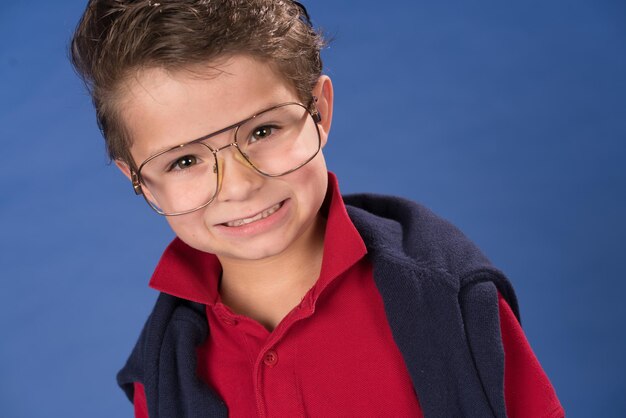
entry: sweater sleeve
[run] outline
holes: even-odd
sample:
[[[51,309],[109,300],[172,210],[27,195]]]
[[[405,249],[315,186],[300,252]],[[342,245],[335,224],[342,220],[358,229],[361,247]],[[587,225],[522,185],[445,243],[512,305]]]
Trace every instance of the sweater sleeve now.
[[[564,411],[548,378],[534,354],[519,323],[505,299],[499,293],[499,312],[501,333],[505,357],[505,364],[504,383],[506,408],[508,417],[513,418],[561,418],[565,416]]]
[[[149,418],[147,404],[144,387],[141,383],[135,382],[134,385],[134,394],[133,398],[134,410],[135,418]]]

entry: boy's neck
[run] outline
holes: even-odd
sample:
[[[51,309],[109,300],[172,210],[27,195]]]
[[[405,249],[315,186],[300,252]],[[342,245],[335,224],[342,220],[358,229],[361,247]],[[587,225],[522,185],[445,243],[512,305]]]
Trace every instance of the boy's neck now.
[[[219,291],[223,303],[236,313],[247,316],[257,321],[271,332],[278,324],[301,300],[318,279],[321,269],[323,255],[326,220],[319,214],[314,224],[296,241],[281,253],[263,260],[244,260],[220,259],[223,271]]]

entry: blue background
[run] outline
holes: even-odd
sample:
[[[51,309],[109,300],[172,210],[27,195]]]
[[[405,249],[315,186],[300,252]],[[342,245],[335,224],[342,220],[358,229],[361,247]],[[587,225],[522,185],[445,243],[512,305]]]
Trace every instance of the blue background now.
[[[425,2],[421,1],[312,1],[307,2],[314,21],[335,39],[324,54],[327,73],[333,78],[336,90],[336,111],[331,139],[325,151],[329,167],[338,174],[343,192],[370,191],[402,195],[424,203],[462,228],[514,282],[520,300],[525,331],[570,417],[626,417],[626,353],[623,257],[625,231],[626,83],[626,5],[623,1],[589,0],[503,2],[494,0]],[[153,214],[116,169],[108,164],[88,96],[66,60],[66,46],[86,2],[29,0],[0,3],[0,216],[2,238],[0,242],[0,403],[3,417],[131,417],[131,408],[113,379],[129,352],[157,294],[146,285],[164,246],[173,237],[164,220]]]

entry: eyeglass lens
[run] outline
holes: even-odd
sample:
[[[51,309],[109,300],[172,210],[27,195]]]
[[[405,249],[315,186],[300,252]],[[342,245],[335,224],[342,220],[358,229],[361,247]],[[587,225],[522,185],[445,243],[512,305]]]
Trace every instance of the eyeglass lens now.
[[[320,144],[319,133],[312,117],[304,106],[297,104],[286,104],[261,113],[235,129],[235,141],[242,155],[259,173],[269,176],[277,176],[285,174],[304,165],[314,157],[319,150]],[[153,197],[149,202],[157,212],[167,215],[187,213],[205,205],[215,197],[219,186],[217,157],[214,151],[225,144],[214,143],[220,139],[216,137],[199,142],[190,143],[170,150],[150,160],[143,165],[140,172],[143,185]]]

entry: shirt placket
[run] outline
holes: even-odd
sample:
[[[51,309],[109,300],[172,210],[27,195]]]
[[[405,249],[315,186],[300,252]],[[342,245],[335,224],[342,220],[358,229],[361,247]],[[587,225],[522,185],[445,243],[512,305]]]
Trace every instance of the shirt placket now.
[[[273,332],[269,333],[265,342],[257,353],[253,369],[253,380],[258,416],[263,418],[279,416],[302,417],[306,416],[299,384],[297,380],[295,341],[289,332],[295,323],[311,315],[313,311],[306,299],[285,317]]]

